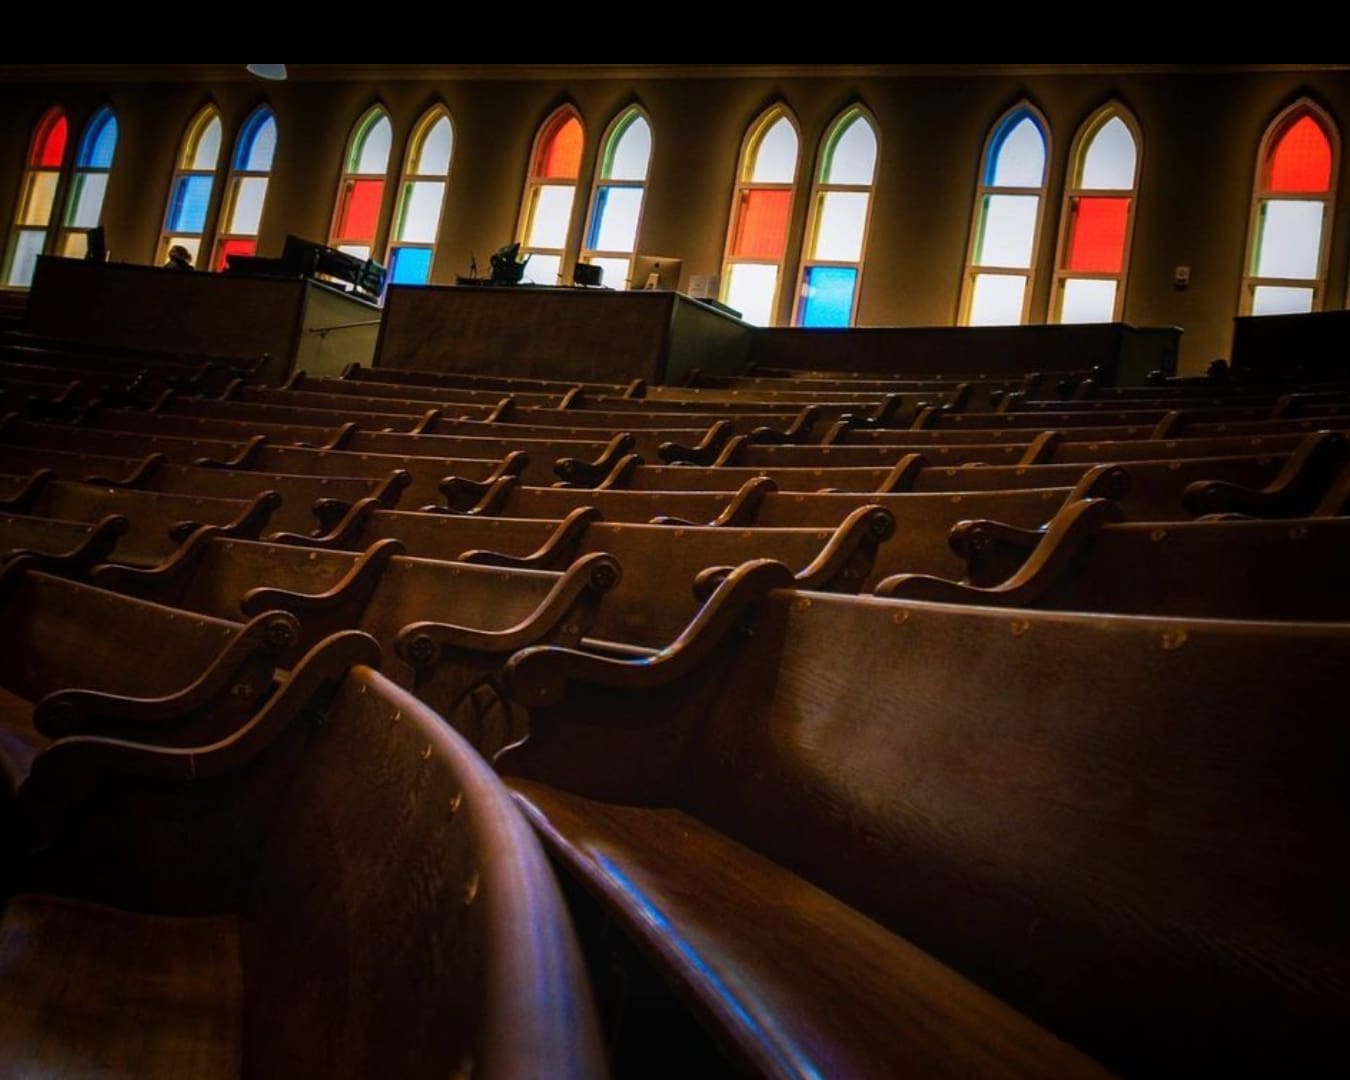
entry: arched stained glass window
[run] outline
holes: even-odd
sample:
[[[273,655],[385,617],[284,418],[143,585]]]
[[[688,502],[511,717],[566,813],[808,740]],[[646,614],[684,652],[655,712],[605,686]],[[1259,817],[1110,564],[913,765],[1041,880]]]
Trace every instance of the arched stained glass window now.
[[[1242,314],[1289,314],[1319,310],[1323,307],[1327,259],[1339,149],[1337,133],[1329,115],[1305,99],[1282,111],[1266,130],[1259,153],[1240,310]]]
[[[721,292],[723,302],[741,312],[746,322],[770,326],[776,321],[780,283],[783,272],[798,163],[800,141],[796,122],[781,104],[770,109],[753,123],[743,144],[734,195],[723,268]]]
[[[652,147],[652,130],[646,115],[638,107],[630,107],[615,120],[606,136],[598,163],[582,260],[603,267],[605,284],[616,289],[628,288],[633,256],[636,248]]]
[[[357,121],[348,144],[329,244],[357,258],[369,259],[375,249],[383,206],[392,140],[392,126],[385,109],[375,105]]]
[[[974,208],[962,304],[962,323],[969,325],[1011,325],[1026,322],[1039,246],[1040,228],[1047,178],[1048,139],[1045,119],[1031,104],[1021,103],[1009,111],[994,126],[985,147]]]
[[[86,125],[76,156],[74,175],[67,199],[59,247],[60,255],[82,259],[87,251],[87,232],[101,224],[102,209],[118,139],[118,124],[111,108],[103,107],[96,112]]]
[[[584,129],[578,113],[569,106],[562,106],[545,121],[536,137],[523,198],[519,233],[522,245],[522,254],[531,256],[523,278],[539,285],[555,285],[559,281],[570,241],[574,201],[584,145]]]
[[[811,204],[795,319],[799,326],[851,326],[856,309],[858,283],[864,257],[878,150],[876,129],[869,115],[860,107],[850,108],[830,126],[822,146]]]
[[[236,141],[231,171],[227,185],[221,226],[212,267],[217,270],[224,270],[230,255],[249,256],[256,254],[257,242],[277,141],[277,125],[272,111],[267,106],[260,106],[245,120]]]
[[[1054,322],[1073,323],[1118,321],[1122,314],[1139,171],[1139,128],[1131,113],[1115,102],[1099,110],[1080,130],[1071,159],[1071,173],[1061,221]]]
[[[69,138],[69,126],[64,111],[54,107],[41,118],[33,134],[21,188],[16,217],[6,253],[3,282],[6,287],[27,288],[31,283],[38,258],[45,250]]]
[[[446,109],[438,104],[427,112],[415,127],[409,145],[393,223],[393,234],[389,249],[390,281],[396,284],[425,284],[430,281],[453,149],[453,125]]]
[[[184,136],[172,181],[157,261],[163,263],[171,246],[184,246],[191,254],[194,263],[198,262],[198,254],[205,233],[222,142],[222,125],[219,113],[214,106],[208,105],[200,110],[191,121]]]

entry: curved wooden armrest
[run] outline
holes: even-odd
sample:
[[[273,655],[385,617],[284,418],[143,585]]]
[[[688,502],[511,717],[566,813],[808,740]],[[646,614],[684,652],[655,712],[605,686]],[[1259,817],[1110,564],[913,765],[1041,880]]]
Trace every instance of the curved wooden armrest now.
[[[565,393],[556,407],[560,410],[582,409],[586,407],[586,402],[583,387],[579,386],[574,386]]]
[[[516,406],[514,397],[508,395],[498,401],[497,405],[483,418],[486,423],[497,423],[506,422],[515,411]]]
[[[725,639],[747,609],[773,589],[792,587],[792,572],[781,563],[765,559],[748,562],[734,569],[675,641],[651,658],[629,661],[604,658],[576,650],[546,646],[526,649],[516,654],[505,666],[502,678],[507,695],[519,704],[535,708],[557,703],[564,697],[569,681],[630,690],[649,689],[666,685],[691,673]]]
[[[896,524],[893,513],[882,506],[872,504],[854,509],[836,529],[822,550],[813,561],[794,576],[798,588],[822,591],[856,592],[871,572],[878,546],[895,534]]]
[[[887,393],[866,418],[878,427],[889,427],[894,426],[897,417],[903,409],[905,404],[904,395],[897,393]]]
[[[595,507],[585,506],[574,509],[560,523],[543,545],[528,556],[513,556],[485,550],[472,550],[462,553],[457,561],[481,565],[520,569],[562,571],[575,560],[577,551],[588,527],[593,522],[601,520],[601,514]]]
[[[144,568],[104,562],[90,570],[90,581],[102,588],[143,599],[172,606],[195,571],[214,538],[220,535],[220,527],[207,525],[198,528],[176,550],[157,566]]]
[[[768,476],[758,476],[745,481],[718,515],[709,522],[694,522],[667,515],[660,515],[651,519],[650,524],[685,526],[727,527],[752,525],[765,496],[778,490],[775,482]]]
[[[1063,440],[1062,432],[1047,430],[1037,434],[1019,460],[1017,464],[1023,466],[1042,464],[1047,464],[1053,461],[1055,454]]]
[[[357,540],[365,528],[367,520],[372,513],[381,508],[380,499],[374,496],[368,496],[357,501],[337,525],[327,533],[314,536],[288,532],[276,532],[269,537],[270,542],[294,546],[317,547],[327,549],[349,549]]]
[[[1085,473],[1066,499],[1066,503],[1097,498],[1116,500],[1124,499],[1132,489],[1133,481],[1127,469],[1119,465],[1095,465]]]
[[[275,510],[282,505],[282,496],[273,489],[259,493],[234,520],[217,528],[216,534],[223,538],[254,540],[259,538]],[[182,522],[170,527],[169,536],[177,542],[182,543],[202,526],[195,522]]]
[[[712,463],[731,435],[732,426],[728,420],[718,420],[709,427],[698,443],[691,446],[674,442],[662,442],[658,448],[658,453],[662,460],[669,464],[691,464],[706,466]]]
[[[1183,494],[1183,504],[1188,512],[1197,515],[1237,513],[1259,517],[1289,517],[1302,516],[1314,510],[1335,479],[1350,447],[1344,434],[1328,431],[1317,431],[1305,436],[1274,479],[1265,488],[1257,489],[1223,481],[1198,481],[1188,485]]]
[[[391,471],[377,489],[373,497],[379,500],[382,509],[395,509],[403,494],[412,483],[411,473],[407,469],[399,468]]]
[[[750,444],[749,436],[743,434],[734,436],[727,441],[718,455],[710,464],[715,467],[734,465],[744,448]]]
[[[439,509],[444,512],[464,514],[474,516],[496,516],[508,500],[511,494],[520,484],[519,476],[509,475],[499,477],[491,481],[479,482],[453,476],[443,479],[438,486],[445,497],[445,506]]]
[[[595,490],[616,490],[626,488],[634,472],[645,463],[640,454],[628,453],[621,457],[607,476],[596,486]]]
[[[430,434],[434,431],[443,415],[442,408],[434,407],[425,411],[409,429],[409,434]]]
[[[763,444],[802,444],[809,441],[811,432],[823,411],[821,405],[809,404],[802,408],[789,425],[781,431],[775,428],[767,427],[756,428],[752,434],[752,441]]]
[[[582,603],[590,602],[590,607],[621,580],[621,569],[617,560],[605,553],[591,553],[569,567],[534,611],[515,626],[499,631],[489,631],[426,620],[410,624],[397,633],[396,648],[397,654],[414,668],[424,669],[438,664],[446,650],[462,650],[499,655],[512,653],[552,638]],[[570,637],[580,638],[589,625],[589,617],[568,628]]]
[[[1173,410],[1168,411],[1155,427],[1148,438],[1155,440],[1162,440],[1177,437],[1181,435],[1189,419],[1188,415],[1182,410]]]
[[[351,501],[332,497],[317,498],[311,505],[311,511],[318,524],[309,536],[321,536],[331,532],[350,511],[353,505]]]
[[[531,460],[525,451],[510,451],[489,474],[486,479],[490,481],[507,475],[521,476]]]
[[[1118,506],[1109,500],[1095,499],[1069,504],[1053,519],[1030,558],[1004,582],[991,587],[983,587],[925,575],[898,574],[884,579],[875,590],[877,596],[947,603],[981,604],[1004,607],[1032,607],[1070,568],[1084,541],[1099,532],[1104,526],[1121,521],[1123,517]]]
[[[938,415],[940,410],[935,406],[930,404],[922,404],[916,408],[915,416],[910,426],[910,430],[925,430],[931,427],[934,419]]]
[[[263,435],[254,435],[247,439],[233,458],[226,460],[215,459],[208,457],[202,457],[195,460],[194,465],[205,468],[232,469],[244,469],[249,467],[267,442],[267,437]]]
[[[152,414],[159,414],[164,413],[169,405],[177,396],[177,392],[173,388],[169,388],[162,391],[146,411]]]
[[[914,452],[904,455],[891,470],[878,487],[876,494],[902,493],[912,491],[920,472],[929,466],[929,459],[921,453]]]
[[[349,444],[351,439],[358,429],[356,422],[349,421],[341,424],[337,427],[333,434],[327,441],[320,444],[316,449],[325,450],[342,450]]]
[[[1000,413],[1005,413],[1016,410],[1019,405],[1026,399],[1025,391],[1018,390],[1002,393],[994,411]]]
[[[277,609],[301,615],[325,610],[366,593],[377,585],[389,561],[396,556],[405,555],[406,547],[402,541],[394,538],[387,538],[376,542],[363,552],[340,581],[324,592],[311,594],[271,587],[256,587],[247,591],[240,602],[240,610],[246,617]]]
[[[136,698],[77,688],[56,691],[46,696],[33,710],[34,727],[50,738],[93,733],[89,729],[107,721],[149,726],[167,723],[200,708],[227,692],[242,665],[258,654],[276,656],[299,640],[300,626],[294,616],[282,611],[269,611],[255,618],[240,630],[202,675],[181,691],[157,698]]]
[[[628,399],[644,399],[646,396],[647,385],[644,379],[640,378],[634,378],[626,387],[621,397]]]
[[[827,430],[821,441],[821,445],[840,445],[848,442],[848,433],[855,428],[865,427],[867,425],[856,414],[848,413],[840,416]]]
[[[707,602],[726,578],[735,570],[735,566],[729,565],[706,567],[697,573],[692,584],[692,591],[695,599],[701,604]]]
[[[66,553],[51,553],[27,549],[16,549],[0,553],[0,558],[8,565],[19,559],[26,559],[33,568],[57,575],[77,575],[108,560],[120,539],[129,529],[129,521],[123,514],[109,514],[93,526],[88,536],[79,546]]]
[[[968,381],[959,382],[953,390],[950,398],[946,403],[947,410],[953,412],[961,412],[965,410],[974,396],[975,390],[974,384]]]
[[[96,475],[84,477],[83,482],[103,486],[141,490],[148,489],[149,483],[153,476],[168,460],[163,452],[154,452],[142,459],[125,478],[118,479]]]
[[[0,512],[23,514],[29,510],[47,486],[55,477],[55,471],[49,468],[41,468],[29,476],[16,494],[6,499],[0,499]]]
[[[237,397],[238,392],[244,384],[243,378],[237,376],[229,379],[221,393],[217,396],[216,400],[221,401],[229,401]],[[288,379],[287,388],[291,385]]]
[[[631,433],[620,433],[613,436],[601,454],[592,463],[573,458],[561,459],[554,464],[554,472],[565,482],[574,486],[595,487],[608,477],[621,457],[631,449],[636,441]]]

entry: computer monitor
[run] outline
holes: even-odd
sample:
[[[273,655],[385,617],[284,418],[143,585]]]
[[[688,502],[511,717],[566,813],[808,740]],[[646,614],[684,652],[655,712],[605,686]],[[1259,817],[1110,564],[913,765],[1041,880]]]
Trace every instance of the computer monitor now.
[[[673,291],[677,290],[682,272],[682,258],[639,255],[634,258],[630,280],[630,290],[641,290],[649,288]]]

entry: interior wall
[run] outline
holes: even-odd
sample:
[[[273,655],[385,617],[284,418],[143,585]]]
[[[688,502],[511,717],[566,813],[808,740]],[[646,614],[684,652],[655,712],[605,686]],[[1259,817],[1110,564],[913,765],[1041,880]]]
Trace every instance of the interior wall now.
[[[53,103],[67,108],[75,141],[85,120],[104,102],[115,108],[121,133],[103,214],[113,259],[149,263],[155,255],[175,154],[186,124],[202,103],[213,99],[223,111],[227,152],[242,120],[264,99],[275,108],[280,138],[260,236],[260,254],[278,254],[286,232],[326,239],[346,142],[355,119],[376,100],[388,107],[395,130],[390,173],[400,166],[412,126],[431,103],[444,100],[455,124],[455,147],[432,280],[445,283],[515,236],[527,158],[538,124],[559,104],[568,100],[580,110],[588,135],[574,222],[574,246],[579,245],[599,139],[615,113],[639,101],[651,116],[654,144],[638,250],[683,258],[685,274],[719,273],[739,147],[747,127],[764,108],[782,99],[801,124],[803,147],[780,316],[789,314],[815,156],[831,120],[853,101],[865,102],[880,124],[880,159],[857,320],[860,325],[950,325],[957,315],[979,158],[990,126],[1010,105],[1026,96],[1044,112],[1052,127],[1051,174],[1030,321],[1046,320],[1067,159],[1076,129],[1100,105],[1116,97],[1134,111],[1143,133],[1140,189],[1124,312],[1127,323],[1183,326],[1182,371],[1193,372],[1229,350],[1232,318],[1237,311],[1256,153],[1267,122],[1302,92],[1315,97],[1345,133],[1350,122],[1350,72],[1268,70],[1254,72],[857,77],[597,78],[570,80],[389,79],[373,81],[222,82],[0,83],[0,209],[12,223],[28,140],[37,118]],[[1350,266],[1350,170],[1342,164],[1329,257],[1327,308],[1344,307]],[[1191,267],[1190,288],[1173,288],[1173,269]],[[394,204],[386,198],[385,230]]]

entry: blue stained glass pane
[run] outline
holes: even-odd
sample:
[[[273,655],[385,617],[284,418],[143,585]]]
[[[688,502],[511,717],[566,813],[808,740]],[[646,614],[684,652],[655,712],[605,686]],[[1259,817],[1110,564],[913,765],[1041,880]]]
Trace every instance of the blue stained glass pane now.
[[[855,268],[817,266],[808,269],[805,279],[805,298],[801,325],[809,327],[848,327],[857,273]]]
[[[1046,149],[1045,136],[1032,113],[1026,109],[1019,109],[1005,119],[991,140],[985,165],[984,183],[988,186],[1041,187],[1044,177]]]
[[[190,175],[179,178],[170,209],[168,231],[200,234],[204,228],[214,177]]]
[[[102,168],[111,168],[118,136],[118,125],[110,109],[104,108],[93,117],[87,126],[81,143],[77,164],[83,167]]]
[[[424,285],[429,281],[433,251],[427,248],[394,248],[390,280],[396,284]]]
[[[267,172],[271,170],[277,138],[277,129],[274,117],[268,109],[260,109],[249,117],[240,134],[236,147],[235,168],[245,171]]]

